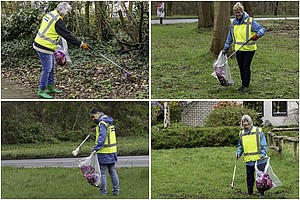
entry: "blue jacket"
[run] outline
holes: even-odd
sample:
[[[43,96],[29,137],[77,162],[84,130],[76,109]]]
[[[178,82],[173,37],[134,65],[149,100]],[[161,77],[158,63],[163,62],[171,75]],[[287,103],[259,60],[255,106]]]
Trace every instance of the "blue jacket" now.
[[[252,22],[252,31],[256,33],[259,37],[263,36],[265,33],[265,28],[263,27],[253,19]],[[233,29],[233,25],[231,25],[230,28],[225,45],[224,46],[224,50],[228,51],[228,50],[230,46],[233,41],[232,36]],[[248,17],[249,19],[249,17],[248,13],[244,12],[242,18],[240,20],[236,18],[233,19],[233,24],[236,25],[242,24]]]
[[[261,152],[260,157],[263,158],[267,155],[267,144],[265,136],[263,132],[261,130],[260,135],[260,140]],[[236,154],[240,157],[243,153],[244,151],[243,147],[241,143],[241,139],[239,139],[238,144],[238,149]],[[268,159],[264,159],[262,160],[258,160],[257,163],[258,165],[264,163],[266,163]],[[254,166],[255,162],[256,161],[249,161],[251,162],[246,162],[246,165],[250,166]],[[253,127],[253,125],[250,129],[250,131],[246,129],[244,129],[245,133],[250,133]]]
[[[99,164],[112,164],[117,162],[117,153],[113,153],[111,154],[97,154],[98,156]],[[104,145],[106,137],[106,127],[104,124],[100,124],[100,134],[98,138],[98,142],[94,147],[92,150],[92,151],[96,150],[97,151],[101,149]],[[113,118],[109,116],[105,115],[101,115],[97,121],[95,122],[97,125],[98,126],[101,121],[105,122],[106,123],[113,124]]]

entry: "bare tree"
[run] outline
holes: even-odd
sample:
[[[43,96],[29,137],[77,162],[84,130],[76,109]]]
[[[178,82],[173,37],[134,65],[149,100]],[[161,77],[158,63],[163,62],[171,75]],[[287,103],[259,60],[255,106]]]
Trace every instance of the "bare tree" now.
[[[249,15],[249,16],[253,17],[254,12],[253,14],[253,8],[252,3],[251,3],[248,1],[244,1],[243,3],[244,9]]]
[[[169,16],[173,16],[173,1],[166,1],[166,10],[165,8],[166,12],[166,15]]]
[[[170,126],[170,102],[166,101],[164,104],[164,128],[166,128]]]
[[[222,1],[220,2],[214,2],[214,21],[213,38],[211,43],[210,52],[210,53],[217,56],[224,46],[226,40],[230,25],[230,3],[226,1]]]
[[[204,28],[208,28],[213,27],[213,3],[211,2],[196,1],[198,17],[198,28],[202,27]]]
[[[90,18],[89,14],[90,2],[88,1],[86,1],[85,6],[85,20],[87,27],[86,25],[87,29],[87,34],[90,35],[90,31],[89,26],[90,28],[89,23]]]

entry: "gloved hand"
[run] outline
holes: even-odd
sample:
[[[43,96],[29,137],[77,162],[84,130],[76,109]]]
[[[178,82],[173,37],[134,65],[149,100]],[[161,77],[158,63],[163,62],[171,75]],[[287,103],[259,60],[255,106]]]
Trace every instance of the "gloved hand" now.
[[[222,54],[226,54],[228,50],[227,49],[223,49],[222,52]]]
[[[90,49],[89,48],[87,44],[83,42],[82,41],[81,48],[86,50]]]
[[[240,155],[236,154],[236,160],[240,157],[238,156]]]
[[[259,38],[260,37],[256,34],[254,35],[253,35],[251,39],[254,41],[258,40]]]

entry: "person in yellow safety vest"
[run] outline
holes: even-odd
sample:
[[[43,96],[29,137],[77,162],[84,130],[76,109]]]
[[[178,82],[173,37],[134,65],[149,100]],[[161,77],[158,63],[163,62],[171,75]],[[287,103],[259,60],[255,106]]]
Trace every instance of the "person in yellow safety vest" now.
[[[43,16],[41,24],[37,34],[34,40],[33,47],[36,50],[42,64],[42,71],[41,75],[39,88],[38,93],[38,97],[41,98],[52,99],[51,93],[61,93],[62,91],[55,88],[54,76],[55,64],[54,53],[57,47],[60,37],[63,37],[66,41],[75,46],[80,47],[83,49],[88,49],[88,45],[80,40],[76,39],[66,27],[62,19],[67,16],[71,12],[72,8],[67,2],[62,2],[58,4],[56,9]]]
[[[243,129],[239,134],[238,149],[236,153],[236,160],[244,153],[244,160],[246,165],[247,183],[248,191],[248,195],[253,195],[253,189],[255,177],[254,178],[255,172],[255,163],[257,160],[257,166],[259,170],[264,171],[264,169],[268,160],[267,151],[267,145],[265,136],[261,128],[253,126],[253,121],[249,115],[243,115],[241,121],[241,126]],[[265,192],[260,192],[260,195],[263,196]]]
[[[96,130],[96,134],[95,145],[91,151],[97,151],[98,158],[101,172],[101,177],[100,194],[105,195],[107,194],[106,170],[107,168],[110,175],[113,187],[112,192],[113,195],[119,195],[119,182],[118,175],[116,170],[117,154],[117,144],[116,137],[115,128],[113,124],[113,117],[108,116],[101,112],[97,108],[93,108],[90,112],[90,117],[97,125]]]
[[[242,80],[242,86],[237,91],[243,92],[247,92],[249,87],[251,75],[250,66],[254,55],[257,48],[256,44],[256,40],[257,40],[265,34],[265,28],[258,23],[244,11],[244,8],[240,2],[237,2],[233,7],[233,11],[236,17],[234,18],[232,23],[223,49],[223,54],[227,53],[232,43],[234,43],[234,48],[236,52],[236,56],[239,67],[241,80]],[[238,49],[251,38],[251,40],[244,46],[239,50]]]

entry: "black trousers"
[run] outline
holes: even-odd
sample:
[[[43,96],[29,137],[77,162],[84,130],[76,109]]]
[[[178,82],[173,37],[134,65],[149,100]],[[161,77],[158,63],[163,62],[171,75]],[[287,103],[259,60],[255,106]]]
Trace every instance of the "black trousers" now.
[[[246,170],[247,180],[248,194],[253,194],[253,190],[255,178],[255,167],[253,166],[247,166],[246,164]],[[264,171],[266,164],[267,163],[262,163],[264,164],[257,165],[257,167],[260,171]]]
[[[237,51],[236,56],[240,71],[240,74],[242,82],[242,86],[247,87],[249,87],[250,81],[251,76],[250,67],[255,51]]]

